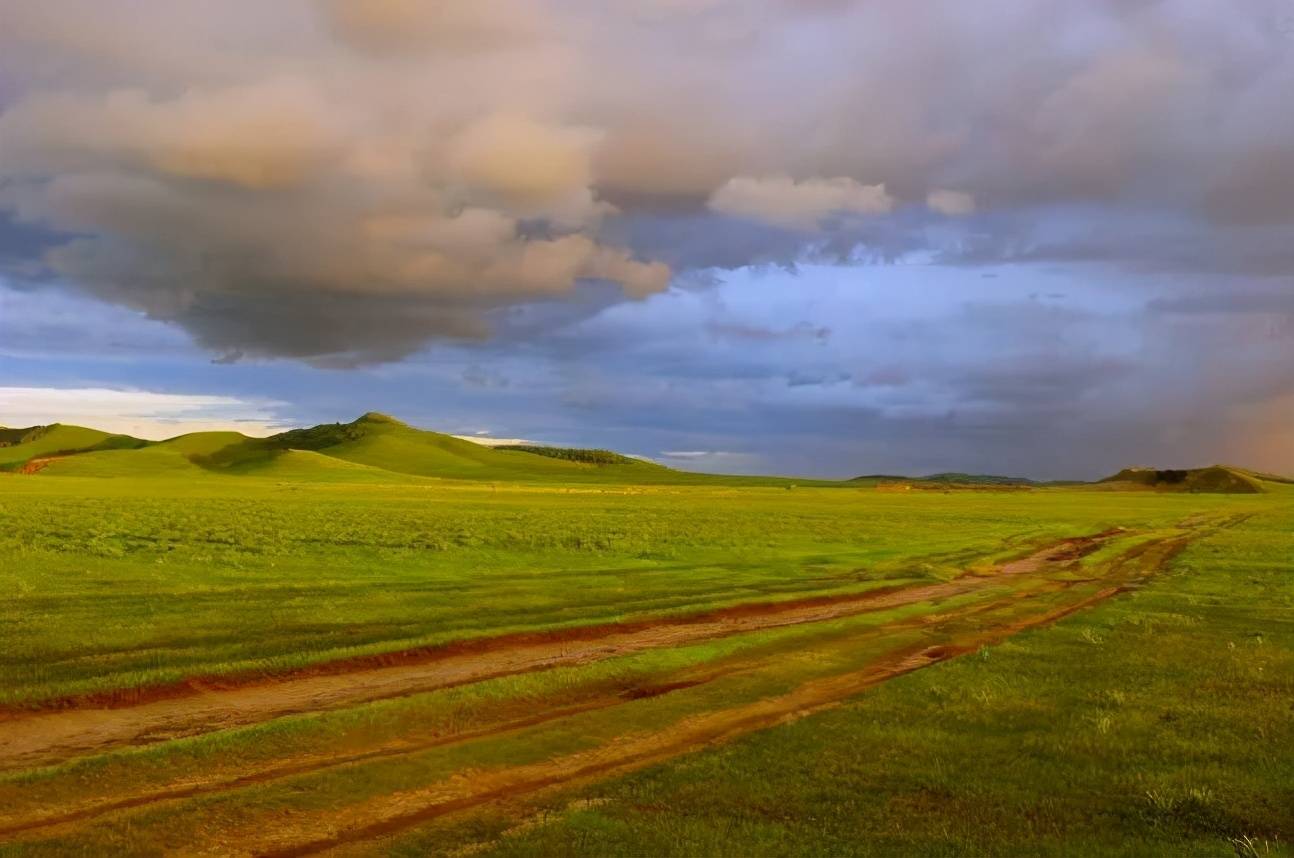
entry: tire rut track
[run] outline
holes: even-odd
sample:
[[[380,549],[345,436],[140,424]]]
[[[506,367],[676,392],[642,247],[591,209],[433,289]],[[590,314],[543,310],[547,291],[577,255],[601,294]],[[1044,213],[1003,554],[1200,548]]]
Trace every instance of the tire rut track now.
[[[627,688],[616,694],[599,696],[570,705],[551,707],[527,717],[455,733],[448,733],[417,741],[396,742],[355,753],[323,757],[300,758],[292,762],[213,779],[90,804],[65,812],[12,822],[0,821],[0,838],[87,821],[113,813],[253,786],[381,759],[408,756],[433,749],[511,733],[574,716],[704,685],[717,679],[749,671],[758,666],[760,660],[739,656],[706,671],[686,669],[673,676],[662,677],[651,684]],[[1068,586],[1057,585],[1013,593],[1000,599],[971,605],[949,612],[905,619],[850,634],[851,641],[870,640],[903,630],[930,629],[946,623],[965,620],[1046,593],[1053,593]],[[1089,583],[1086,578],[1064,584]]]
[[[645,688],[629,688],[617,694],[548,709],[529,717],[459,733],[437,736],[423,741],[394,743],[357,753],[327,758],[300,760],[239,775],[97,803],[70,811],[0,826],[0,837],[39,831],[92,820],[116,812],[174,802],[203,795],[226,792],[294,777],[386,758],[407,756],[440,747],[506,734],[581,714],[702,685],[721,677],[750,670],[758,661],[739,657],[708,671],[685,670]],[[897,620],[856,634],[872,640],[903,629],[939,627],[1076,586],[1093,582],[1092,577],[1063,580],[1042,580],[1037,588],[1017,590],[990,601],[973,604],[944,613]],[[1157,568],[1185,540],[1161,540],[1134,548],[1120,560],[1153,553],[1152,568]],[[1127,581],[1103,589],[1094,596],[1043,615],[1041,622],[1049,622],[1127,589]],[[1005,625],[1010,632],[1036,624],[1032,618],[1021,625]],[[953,649],[929,646],[926,650],[953,653]]]
[[[1034,574],[1058,557],[1067,564],[1124,532],[1119,530],[1066,540],[1002,566],[996,576],[966,575],[948,582],[780,603],[755,603],[697,615],[615,626],[603,635],[483,648],[478,652],[454,652],[424,662],[366,669],[350,673],[314,675],[111,708],[80,708],[33,713],[1,720],[0,771],[45,765],[125,746],[139,746],[303,713],[329,710],[561,666],[574,666],[655,648],[669,647],[756,631],[824,621],[930,601],[935,602],[992,588],[1004,580]]]
[[[313,830],[333,830],[327,837],[262,844],[246,854],[297,855],[383,836],[440,816],[509,797],[630,770],[712,743],[816,712],[883,681],[999,641],[1022,630],[1048,624],[1125,591],[1163,565],[1201,530],[1234,524],[1233,520],[1188,525],[1175,535],[1135,545],[1107,565],[1116,573],[1102,578],[1038,579],[1036,588],[1019,590],[944,614],[925,615],[879,626],[864,633],[875,637],[903,628],[937,625],[1097,580],[1110,580],[1110,585],[1070,605],[955,638],[949,643],[886,655],[861,671],[810,681],[788,694],[739,707],[689,717],[657,733],[548,762],[480,775],[376,800],[386,811],[375,811],[365,803],[342,810],[339,816],[352,821],[332,827],[325,823]],[[739,663],[695,677],[684,671],[677,680],[544,711],[523,719],[412,743],[396,743],[343,757],[297,761],[242,776],[146,794],[1,827],[0,838],[91,821],[108,814],[251,786],[388,757],[405,756],[446,745],[505,734],[640,699],[698,686],[744,669]],[[755,613],[754,619],[770,622],[770,626],[816,622],[916,601],[937,600],[928,591],[957,584],[956,592],[945,592],[943,597],[978,591],[1006,574],[1026,577],[1036,572],[1070,568],[1071,563],[1125,532],[1119,530],[1064,541],[1003,566],[997,574],[979,579],[969,575],[944,585],[923,586],[888,592],[863,600],[861,609],[805,618],[803,604],[781,616]],[[727,635],[752,630],[733,618],[726,618],[734,628]],[[806,610],[845,608],[829,602]]]
[[[259,841],[243,841],[239,853],[264,858],[294,858],[395,834],[434,819],[487,804],[616,775],[620,775],[706,747],[723,743],[755,731],[790,722],[843,704],[846,700],[881,683],[998,642],[1020,632],[1052,623],[1123,592],[1125,585],[1109,586],[1074,604],[973,635],[961,636],[948,643],[903,650],[881,659],[863,670],[807,682],[788,694],[729,709],[688,717],[662,731],[621,739],[606,746],[541,763],[461,777],[420,789],[380,797],[309,822],[309,831],[331,830],[331,834],[292,841],[293,831],[263,832]]]

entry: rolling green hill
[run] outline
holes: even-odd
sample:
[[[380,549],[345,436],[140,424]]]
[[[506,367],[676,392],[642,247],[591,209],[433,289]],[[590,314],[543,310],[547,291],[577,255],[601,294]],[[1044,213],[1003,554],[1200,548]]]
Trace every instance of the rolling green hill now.
[[[210,455],[229,447],[257,440],[236,431],[210,431],[184,434],[157,443],[153,446],[174,451],[187,456],[201,456]]]
[[[520,478],[540,476],[558,476],[577,473],[592,466],[484,446],[440,433],[415,428],[386,415],[371,412],[348,424],[333,424],[289,432],[267,439],[270,444],[291,449],[314,450],[339,459],[401,473],[435,477],[480,478]]]
[[[102,450],[134,449],[145,446],[148,442],[125,435],[116,435],[89,428],[54,423],[49,425],[15,429],[0,429],[0,469],[16,469],[33,459]]]
[[[206,471],[200,463],[202,457],[233,446],[255,440],[238,432],[226,431],[212,431],[186,434],[159,442],[138,441],[136,445],[117,448],[96,447],[71,455],[63,455],[48,461],[41,470],[45,475],[95,477],[139,477],[184,476],[197,479],[205,476]]]
[[[841,486],[839,481],[705,474],[680,471],[653,462],[605,451],[522,445],[491,447],[436,432],[415,428],[385,414],[370,412],[350,423],[324,425],[283,433],[261,441],[260,452],[277,449],[313,450],[343,460],[409,475],[456,479],[517,481],[582,482],[613,484],[695,484],[787,487],[797,485]]]
[[[657,464],[609,452],[545,447],[506,448],[485,446],[441,433],[419,429],[383,414],[369,413],[350,423],[327,424],[285,432],[266,438],[253,438],[234,431],[190,433],[156,443],[79,427],[58,425],[0,430],[0,467],[15,471],[37,458],[44,474],[52,476],[116,477],[121,476],[253,476],[289,480],[401,482],[419,478],[620,482],[705,482],[725,479],[677,472]]]
[[[248,476],[295,482],[342,482],[405,483],[419,478],[354,462],[313,451],[282,448],[267,444],[267,439],[250,438],[239,433],[211,433],[187,435],[135,449],[93,451],[52,459],[42,467],[41,473],[50,476],[105,477],[179,477],[196,480]]]
[[[110,477],[154,477],[173,476],[202,478],[206,473],[187,456],[158,444],[132,449],[96,450],[53,458],[44,463],[39,473],[48,476]]]
[[[281,461],[287,454],[305,452],[317,454],[313,457],[296,457],[295,472],[310,462],[322,468],[325,462],[341,462],[396,474],[424,477],[471,479],[522,479],[580,477],[597,471],[604,466],[522,451],[484,446],[436,432],[418,429],[381,413],[369,413],[350,423],[326,424],[304,429],[293,430],[263,439],[245,439],[193,459],[211,469],[236,473],[256,473],[284,465]],[[626,458],[614,466],[620,469],[667,470],[656,465]]]
[[[10,441],[22,444],[4,449],[14,471],[30,459],[58,453],[60,457],[41,464],[40,472],[47,476],[122,477],[131,476],[206,479],[218,477],[252,476],[285,481],[404,482],[426,478],[493,481],[616,484],[679,484],[786,487],[798,485],[842,486],[848,483],[775,477],[715,475],[678,471],[650,461],[609,451],[532,445],[486,446],[437,432],[420,429],[383,414],[370,412],[351,422],[318,425],[257,439],[237,432],[200,432],[152,442],[68,426],[43,435],[37,445],[28,435],[34,430],[5,430]]]

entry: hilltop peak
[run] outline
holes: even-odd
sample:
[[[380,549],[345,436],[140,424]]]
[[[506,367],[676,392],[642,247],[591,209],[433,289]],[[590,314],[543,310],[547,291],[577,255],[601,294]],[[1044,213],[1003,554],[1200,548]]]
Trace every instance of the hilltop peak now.
[[[387,414],[374,411],[370,411],[360,416],[355,422],[358,423],[382,423],[403,426],[408,425],[403,422]]]

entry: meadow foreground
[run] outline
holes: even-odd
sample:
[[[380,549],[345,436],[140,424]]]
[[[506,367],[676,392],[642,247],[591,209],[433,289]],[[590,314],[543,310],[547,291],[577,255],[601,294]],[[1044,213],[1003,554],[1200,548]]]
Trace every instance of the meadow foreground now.
[[[3,662],[0,666],[0,854],[517,854],[831,854],[905,850],[927,854],[1179,850],[1283,854],[1294,834],[1293,626],[1294,495],[1281,483],[1253,496],[1074,489],[884,492],[872,486],[699,485],[367,479],[296,479],[202,471],[195,478],[55,476],[50,472],[2,477]]]

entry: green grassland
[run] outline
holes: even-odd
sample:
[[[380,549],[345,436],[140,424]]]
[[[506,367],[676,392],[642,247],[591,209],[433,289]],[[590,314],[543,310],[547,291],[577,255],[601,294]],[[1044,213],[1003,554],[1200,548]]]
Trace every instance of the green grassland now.
[[[587,488],[579,485],[320,482],[198,476],[180,481],[151,467],[132,480],[33,475],[0,482],[0,625],[6,657],[0,664],[0,704],[16,704],[204,676],[273,671],[351,656],[486,635],[616,620],[955,575],[965,565],[1059,538],[1118,526],[1155,528],[1211,508],[1246,508],[1246,497],[1039,492],[1005,496],[987,493],[891,495],[868,490],[653,486]]]
[[[479,854],[505,856],[572,855],[851,855],[910,853],[928,855],[1289,855],[1294,825],[1294,512],[1285,504],[1191,546],[1171,572],[1136,593],[979,653],[892,681],[840,709],[762,733],[549,803],[539,825],[509,833]],[[447,836],[438,830],[388,844],[394,854],[411,855]]]
[[[842,706],[606,778],[587,778],[339,842],[343,854],[633,855],[1038,854],[1289,854],[1294,821],[1294,486],[1240,471],[1259,492],[1229,493],[1132,484],[995,489],[991,479],[888,492],[889,478],[838,483],[692,475],[599,451],[494,450],[372,416],[258,440],[233,433],[200,433],[153,444],[70,427],[0,436],[6,465],[47,462],[0,477],[0,724],[88,695],[122,695],[187,681],[268,683],[314,665],[493,636],[695,614],[714,609],[983,579],[984,587],[820,622],[756,630],[175,738],[0,773],[0,855],[266,853],[448,794],[470,782],[597,755],[866,670],[911,648],[973,640],[984,630],[1084,610],[854,694]],[[1112,533],[1100,547],[1061,569],[996,579],[997,566],[1068,538]],[[1124,575],[1145,547],[1189,537],[1188,546],[1145,581]],[[1115,579],[1131,590],[1096,605]]]

